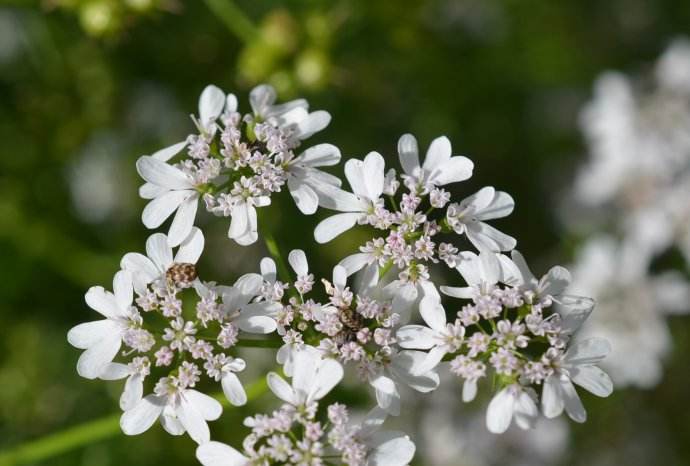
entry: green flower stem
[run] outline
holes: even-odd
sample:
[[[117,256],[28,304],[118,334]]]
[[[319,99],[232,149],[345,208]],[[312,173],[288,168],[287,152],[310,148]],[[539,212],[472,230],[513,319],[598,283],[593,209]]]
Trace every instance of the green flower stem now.
[[[236,346],[240,347],[261,348],[279,348],[285,343],[279,338],[274,338],[260,339],[241,339],[237,341]]]
[[[261,233],[263,237],[269,253],[276,262],[280,279],[285,283],[289,283],[292,281],[289,269],[275,239],[270,231],[265,226]]]
[[[260,37],[259,32],[254,24],[232,0],[205,0],[206,4],[213,14],[219,18],[231,33],[235,35],[246,44],[250,43],[256,40]]]
[[[84,423],[19,445],[7,450],[0,452],[0,466],[11,466],[37,462],[46,460],[70,451],[117,435],[120,431],[119,421],[121,413],[106,416],[102,418]],[[267,391],[267,384],[265,378],[261,378],[246,387],[248,401],[255,400]],[[221,391],[220,392],[212,395],[224,406],[230,405]]]

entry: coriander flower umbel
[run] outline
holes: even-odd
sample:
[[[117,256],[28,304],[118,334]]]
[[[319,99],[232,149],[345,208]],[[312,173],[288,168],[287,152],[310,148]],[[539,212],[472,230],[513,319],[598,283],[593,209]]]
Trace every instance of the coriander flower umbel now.
[[[444,309],[439,302],[425,297],[419,310],[427,326],[413,325],[402,327],[398,332],[399,346],[428,350],[418,370],[423,371],[435,366],[445,359],[450,360],[450,371],[463,379],[463,401],[475,399],[479,382],[492,371],[498,390],[487,411],[487,425],[490,431],[500,433],[507,429],[513,418],[521,429],[530,427],[537,415],[538,388],[542,386],[542,407],[547,418],[561,414],[564,406],[574,420],[584,421],[584,412],[571,383],[571,379],[599,396],[607,396],[611,391],[610,379],[595,364],[604,358],[608,344],[599,340],[590,340],[590,346],[569,345],[572,335],[588,316],[593,305],[593,301],[562,294],[570,276],[567,270],[561,267],[553,267],[547,275],[538,280],[531,274],[522,256],[514,251],[517,264],[504,255],[483,251],[478,255],[468,252],[462,254],[457,266],[468,287],[440,287],[443,294],[471,301],[460,308],[453,324],[447,323]]]
[[[67,338],[69,343],[77,348],[87,350],[80,356],[77,366],[77,371],[80,376],[91,379],[97,378],[115,357],[120,349],[123,338],[128,330],[136,330],[141,324],[139,313],[132,305],[133,297],[132,275],[126,271],[120,271],[115,274],[113,281],[113,292],[106,291],[103,287],[97,286],[91,287],[85,295],[86,303],[94,310],[103,315],[106,319],[80,324],[74,327],[68,332]]]
[[[386,413],[377,408],[371,411],[361,424],[350,423],[348,411],[344,405],[336,403],[327,407],[327,424],[318,420],[319,402],[342,378],[343,370],[339,363],[331,359],[323,359],[315,348],[307,346],[296,354],[291,385],[273,372],[267,376],[269,386],[275,395],[286,403],[270,415],[256,415],[245,419],[245,425],[253,431],[244,439],[242,452],[219,442],[210,442],[197,447],[197,457],[204,466],[241,466],[275,464],[339,464],[351,466],[404,466],[413,458],[415,446],[404,433],[379,430],[386,418]]]
[[[335,165],[340,161],[340,152],[334,145],[322,144],[297,153],[302,141],[328,125],[331,116],[325,111],[309,112],[307,101],[300,99],[279,105],[275,104],[275,91],[269,86],[263,85],[254,89],[249,96],[253,112],[244,115],[239,113],[237,99],[231,93],[227,96],[215,86],[208,86],[201,95],[199,106],[199,119],[192,117],[199,133],[190,135],[185,142],[176,144],[153,155],[141,157],[137,162],[137,169],[146,182],[140,189],[141,197],[151,200],[144,210],[142,220],[148,228],[158,228],[173,212],[177,212],[169,230],[168,240],[171,246],[176,246],[187,236],[194,223],[199,200],[203,198],[206,209],[216,215],[232,217],[227,235],[241,245],[253,244],[258,238],[257,209],[270,205],[272,194],[281,191],[285,183],[302,214],[313,214],[318,205],[329,202],[330,188],[341,186],[339,178],[320,171],[319,167]]]

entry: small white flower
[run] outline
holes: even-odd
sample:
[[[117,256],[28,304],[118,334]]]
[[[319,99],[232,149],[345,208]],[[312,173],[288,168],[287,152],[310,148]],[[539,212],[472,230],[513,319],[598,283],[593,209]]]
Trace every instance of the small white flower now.
[[[565,410],[571,419],[577,422],[586,422],[586,412],[573,386],[573,382],[597,396],[606,397],[613,392],[613,384],[607,374],[595,365],[604,359],[611,349],[610,344],[606,340],[599,338],[590,338],[576,343],[564,354],[561,361],[554,361],[555,366],[552,374],[545,379],[542,397],[542,410],[545,416],[549,418],[557,417]]]
[[[274,372],[270,372],[267,377],[269,387],[276,396],[285,402],[299,408],[307,407],[314,402],[318,401],[331,391],[341,380],[344,374],[341,364],[333,359],[323,359],[319,351],[312,347],[307,346],[294,355],[292,383],[288,384],[284,379]]]
[[[492,187],[484,187],[473,195],[466,198],[459,204],[453,203],[448,206],[447,213],[447,221],[450,227],[458,234],[465,234],[470,242],[480,251],[485,250],[496,252],[512,250],[516,244],[516,240],[486,223],[486,220],[501,218],[508,216],[513,211],[515,203],[510,195],[504,192],[497,191]]]
[[[342,212],[326,219],[319,223],[314,232],[314,236],[317,242],[322,243],[328,242],[349,229],[359,222],[365,222],[368,215],[373,215],[383,191],[385,162],[382,156],[375,152],[371,152],[363,160],[351,159],[345,163],[345,175],[353,191],[353,194],[334,187],[326,189],[329,201],[325,203],[324,207]]]
[[[165,378],[160,380],[156,388],[156,394],[150,394],[143,398],[131,408],[124,412],[120,420],[120,425],[125,435],[137,435],[147,431],[159,418],[165,430],[174,435],[180,435],[186,431],[195,442],[202,445],[210,440],[210,434],[207,421],[218,419],[222,413],[222,406],[218,401],[211,397],[195,390],[178,388],[170,379]]]
[[[260,295],[263,284],[263,276],[251,273],[241,276],[231,287],[223,286],[216,287],[216,291],[222,298],[221,310],[225,315],[225,321],[233,323],[241,330],[250,333],[266,334],[277,330],[277,324],[273,316],[282,306],[278,303],[267,301],[254,302],[255,298]],[[203,288],[197,288],[203,293]]]
[[[254,115],[261,121],[265,121],[275,126],[289,131],[295,140],[303,140],[323,129],[330,123],[331,117],[329,113],[321,110],[313,112],[308,111],[308,102],[302,98],[281,104],[275,104],[277,97],[276,91],[272,86],[263,84],[252,89],[249,98]]]
[[[479,296],[489,296],[503,277],[503,272],[502,261],[508,258],[499,254],[483,251],[478,255],[469,251],[458,254],[458,263],[455,268],[461,275],[467,284],[467,287],[460,287],[440,286],[441,292],[449,296],[464,299],[472,299]]]
[[[523,292],[530,292],[536,298],[533,302],[539,302],[545,299],[548,300],[562,295],[571,282],[571,276],[569,271],[563,267],[559,266],[552,267],[541,279],[537,279],[530,270],[523,256],[516,249],[511,252],[512,261],[515,265],[517,270],[517,276],[515,281],[508,278],[504,278],[504,282],[509,284],[518,286]],[[509,263],[507,260],[503,263]]]
[[[466,180],[472,176],[474,164],[470,159],[462,156],[452,156],[451,142],[444,135],[433,140],[427,152],[424,163],[420,166],[418,145],[414,136],[410,134],[405,134],[398,140],[398,151],[400,162],[405,174],[403,178],[410,189],[418,189],[422,192],[429,192],[435,187]]]
[[[103,287],[97,286],[92,287],[87,291],[85,298],[87,305],[105,317],[106,319],[80,324],[70,329],[67,336],[68,342],[74,347],[86,350],[80,357],[77,364],[77,371],[80,376],[90,379],[94,379],[100,376],[105,368],[112,362],[121,347],[123,335],[131,325],[134,317],[132,275],[126,271],[120,271],[115,274],[113,281],[113,292],[106,291]]]
[[[455,352],[459,350],[464,339],[465,329],[459,322],[453,323],[447,323],[445,310],[439,301],[433,297],[426,297],[421,300],[419,310],[421,315],[428,327],[420,325],[407,325],[400,328],[397,333],[399,344],[402,348],[413,349],[429,350],[423,363],[416,369],[418,374],[422,374],[436,367],[446,354]]]
[[[510,425],[513,418],[520,429],[527,429],[532,428],[539,412],[533,396],[528,390],[517,384],[513,384],[504,388],[495,395],[489,404],[486,415],[486,421],[488,430],[493,433],[498,434],[505,432]]]
[[[143,384],[144,378],[150,374],[150,362],[147,357],[136,357],[130,364],[114,363],[109,363],[98,377],[103,380],[118,380],[126,378],[125,386],[120,398],[120,408],[125,411],[135,406],[143,397],[143,392],[144,388]]]
[[[330,144],[320,144],[306,150],[291,160],[287,161],[286,171],[288,176],[287,183],[289,191],[300,211],[306,215],[314,214],[319,205],[328,205],[330,188],[334,187],[339,188],[342,182],[339,178],[317,169],[318,167],[335,165],[339,163],[341,155],[337,147]]]
[[[401,385],[409,387],[421,393],[427,393],[434,390],[439,386],[440,380],[438,374],[432,370],[420,375],[418,368],[422,366],[427,356],[426,352],[406,350],[393,354],[388,362],[384,363],[382,367],[376,368],[368,375],[369,383],[375,390],[378,405],[389,414],[396,416],[400,414],[401,400],[399,389]]]

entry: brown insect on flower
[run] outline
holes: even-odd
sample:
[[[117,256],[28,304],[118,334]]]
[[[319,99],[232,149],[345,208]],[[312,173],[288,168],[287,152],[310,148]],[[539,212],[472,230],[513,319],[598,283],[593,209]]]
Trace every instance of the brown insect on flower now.
[[[174,263],[166,272],[166,278],[170,284],[171,283],[179,287],[184,288],[191,286],[192,282],[198,277],[196,266],[195,264],[187,263]]]

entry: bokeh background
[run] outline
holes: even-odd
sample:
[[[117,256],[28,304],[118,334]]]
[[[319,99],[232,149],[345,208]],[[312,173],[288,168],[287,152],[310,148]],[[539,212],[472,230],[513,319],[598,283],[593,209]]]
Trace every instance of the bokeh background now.
[[[331,126],[309,142],[335,142],[347,159],[375,150],[397,165],[396,141],[403,132],[413,132],[424,147],[437,135],[449,135],[455,152],[475,161],[475,176],[456,191],[467,196],[485,184],[511,192],[518,204],[512,216],[500,222],[500,229],[518,238],[518,246],[540,274],[553,264],[572,264],[580,288],[600,300],[603,317],[586,331],[608,335],[624,351],[610,364],[619,389],[607,400],[582,394],[590,419],[582,426],[562,419],[541,424],[536,431],[495,437],[483,427],[486,398],[462,407],[454,380],[432,398],[409,403],[410,417],[399,421],[419,445],[415,464],[435,466],[513,464],[690,465],[690,323],[687,284],[690,273],[690,48],[681,37],[690,33],[690,3],[686,0],[539,1],[525,0],[320,1],[140,0],[0,1],[0,451],[116,412],[119,384],[79,379],[74,368],[79,352],[66,344],[66,331],[91,316],[82,298],[89,285],[109,286],[123,252],[141,250],[148,233],[139,221],[144,202],[137,197],[136,158],[177,141],[189,133],[199,93],[209,82],[236,93],[243,103],[253,84],[271,82],[284,99],[302,96],[333,115]],[[137,438],[115,435],[31,464],[52,465],[194,465],[190,438],[173,438],[156,428]],[[305,248],[317,275],[330,276],[330,269],[362,241],[361,233],[352,232],[322,247],[310,240],[313,228],[326,211],[305,220],[287,196],[277,196],[262,220],[273,229],[282,249]],[[207,251],[200,267],[205,278],[231,282],[241,273],[255,271],[265,250],[261,243],[244,249],[225,238],[227,223],[201,218],[208,231]],[[229,410],[212,427],[215,438],[229,440],[243,436],[242,417],[271,406],[266,396],[243,409]],[[256,376],[271,359],[257,354]],[[353,389],[344,394],[364,404],[363,393]],[[675,54],[662,63],[657,60],[673,44]]]

